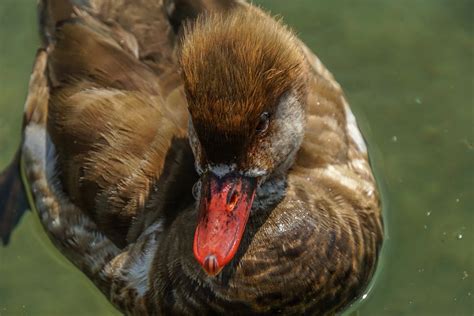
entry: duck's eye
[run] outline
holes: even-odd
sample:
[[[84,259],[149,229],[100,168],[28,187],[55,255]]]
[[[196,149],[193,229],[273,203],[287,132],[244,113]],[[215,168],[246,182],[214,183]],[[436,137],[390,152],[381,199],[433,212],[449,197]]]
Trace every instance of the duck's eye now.
[[[259,119],[259,122],[256,128],[256,132],[259,134],[263,134],[268,128],[270,119],[270,114],[267,112],[263,112],[265,113],[262,113]]]

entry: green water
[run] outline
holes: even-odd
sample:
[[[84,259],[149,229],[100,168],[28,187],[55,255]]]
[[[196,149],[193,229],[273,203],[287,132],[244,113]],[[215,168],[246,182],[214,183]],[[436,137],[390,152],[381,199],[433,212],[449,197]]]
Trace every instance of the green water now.
[[[357,308],[357,315],[474,315],[474,309],[474,148],[473,59],[474,1],[448,0],[361,0],[357,1],[341,0],[263,0],[257,2],[279,14],[321,58],[343,86],[369,145],[372,160],[382,193],[388,234],[376,282],[370,292]],[[0,315],[110,315],[117,314],[96,289],[52,247],[34,215],[29,212],[15,232],[8,248],[0,248]],[[0,168],[6,165],[17,146],[23,106],[30,70],[37,45],[35,0],[0,0]]]

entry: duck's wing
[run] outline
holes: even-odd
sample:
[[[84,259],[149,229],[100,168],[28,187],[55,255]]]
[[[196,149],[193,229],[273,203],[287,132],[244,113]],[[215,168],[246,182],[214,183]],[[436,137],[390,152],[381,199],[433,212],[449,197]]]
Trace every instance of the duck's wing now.
[[[48,132],[57,151],[57,170],[64,190],[70,199],[95,219],[102,230],[120,246],[125,246],[125,238],[132,222],[146,207],[151,194],[157,190],[155,186],[163,174],[166,159],[186,149],[186,132],[187,121],[179,109],[168,109],[163,98],[160,79],[150,67],[142,62],[130,47],[123,47],[120,41],[124,33],[132,36],[115,23],[112,27],[86,12],[76,9],[72,17],[58,23],[53,35],[54,43],[48,54],[48,73],[50,85],[50,98],[48,110]],[[176,164],[181,165],[181,161],[174,161],[165,167],[170,170]],[[185,103],[180,106],[185,110]]]
[[[65,196],[56,178],[55,169],[57,163],[55,159],[55,147],[48,135],[47,126],[48,101],[49,97],[47,85],[46,68],[48,53],[44,50],[40,50],[37,56],[29,90],[25,111],[25,120],[24,139],[22,147],[22,169],[26,183],[28,194],[48,235],[59,250],[75,265],[90,278],[111,302],[124,311],[133,311],[137,314],[147,314],[143,298],[146,293],[148,281],[144,272],[152,259],[150,255],[160,232],[160,227],[152,226],[140,236],[137,241],[121,251],[109,238],[106,238],[95,222]]]
[[[88,76],[95,79],[78,83],[77,88],[81,86],[85,89],[91,88],[95,84],[105,88],[113,88],[129,90],[140,90],[152,95],[160,95],[160,83],[148,68],[138,61],[138,43],[136,37],[111,19],[103,21],[86,13],[86,10],[92,10],[91,4],[98,8],[99,1],[41,0],[39,4],[40,31],[43,41],[43,46],[49,50],[58,42],[59,47],[54,52],[55,60],[39,58],[33,71],[30,82],[30,90],[25,108],[25,121],[32,103],[37,104],[39,99],[46,100],[45,94],[49,92],[48,81],[40,80],[39,63],[49,63],[49,75],[50,83],[54,86],[53,95],[59,90],[71,88],[75,84],[68,83]],[[19,149],[11,163],[0,175],[0,236],[4,245],[8,242],[11,232],[27,208],[26,195],[21,181],[20,168],[21,149]],[[183,103],[184,97],[179,93],[173,93],[173,105]],[[174,113],[178,120],[184,118],[185,109]],[[114,2],[104,0],[99,12],[106,12],[108,2]],[[48,111],[47,106],[35,112],[40,113],[46,117]],[[162,8],[157,8],[149,11],[148,15],[157,14]],[[113,55],[114,59],[108,59],[109,55]],[[149,1],[151,7],[155,1]],[[151,23],[151,16],[146,21]],[[64,38],[71,34],[71,39]],[[143,14],[144,8],[138,13]],[[71,27],[76,22],[77,26]],[[68,113],[66,109],[64,116]],[[60,26],[64,23],[65,27]]]

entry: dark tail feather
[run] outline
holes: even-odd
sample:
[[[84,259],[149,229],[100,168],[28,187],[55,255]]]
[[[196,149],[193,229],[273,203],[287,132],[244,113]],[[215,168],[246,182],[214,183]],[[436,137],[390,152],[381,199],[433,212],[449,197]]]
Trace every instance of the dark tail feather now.
[[[0,235],[3,245],[7,245],[9,241],[11,233],[20,220],[23,214],[28,208],[28,202],[24,186],[22,182],[20,170],[20,158],[21,154],[19,149],[10,165],[0,174]]]

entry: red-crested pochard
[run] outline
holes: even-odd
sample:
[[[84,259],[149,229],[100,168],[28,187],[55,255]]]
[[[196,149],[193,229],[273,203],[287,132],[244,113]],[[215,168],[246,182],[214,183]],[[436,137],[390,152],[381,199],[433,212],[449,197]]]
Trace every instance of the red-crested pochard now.
[[[289,314],[323,315],[337,313],[359,296],[374,273],[383,235],[380,201],[363,138],[338,83],[312,52],[283,24],[255,6],[236,0],[41,0],[40,23],[43,45],[37,55],[26,102],[22,144],[14,162],[0,177],[1,233],[6,239],[23,208],[25,194],[19,185],[21,168],[32,200],[48,235],[65,256],[87,275],[121,312],[138,315]]]

